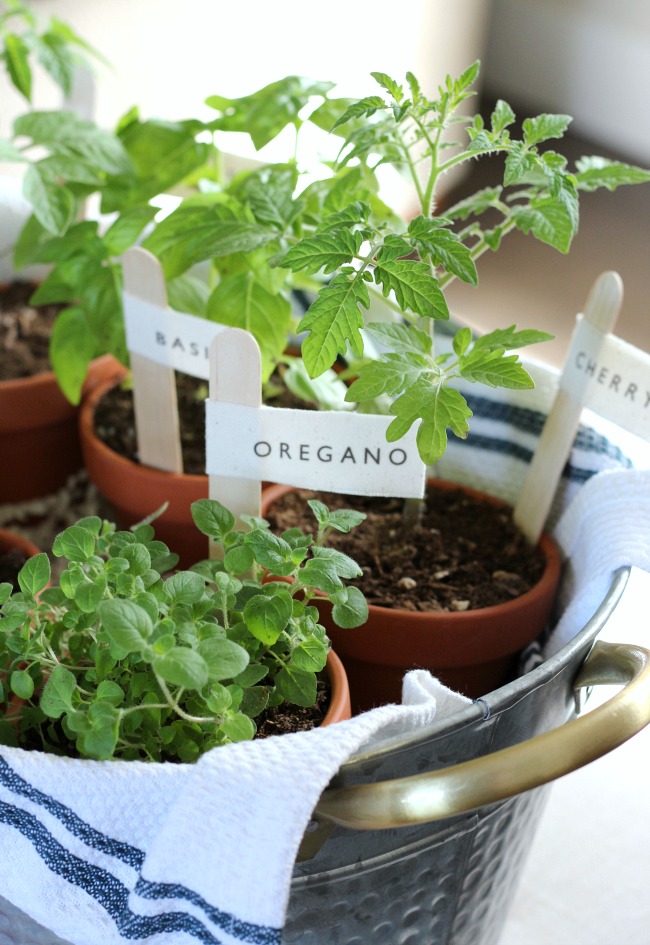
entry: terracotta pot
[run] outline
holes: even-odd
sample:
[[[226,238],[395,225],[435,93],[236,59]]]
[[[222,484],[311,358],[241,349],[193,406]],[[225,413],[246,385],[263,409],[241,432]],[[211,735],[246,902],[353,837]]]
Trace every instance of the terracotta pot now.
[[[24,553],[25,557],[31,557],[40,553],[40,549],[32,542],[28,539],[11,531],[0,529],[0,554],[4,554],[15,549]]]
[[[401,684],[404,673],[413,668],[427,668],[446,685],[475,699],[501,686],[511,678],[520,651],[540,635],[550,618],[561,571],[560,553],[554,541],[544,534],[539,543],[546,560],[545,570],[539,582],[528,592],[503,604],[470,611],[425,613],[370,605],[367,624],[352,630],[342,630],[332,623],[329,603],[318,604],[322,622],[348,673],[354,713],[389,702],[401,702]],[[274,501],[291,489],[285,486],[273,486],[262,497],[262,514],[266,515]],[[480,495],[494,505],[505,505],[498,500],[467,488],[470,495]],[[460,488],[455,484],[434,483],[438,486]]]
[[[325,726],[351,718],[351,708],[350,691],[346,671],[341,660],[334,651],[330,650],[327,657],[326,670],[331,687],[331,694],[329,707],[321,726]]]
[[[0,382],[0,503],[11,503],[24,501],[53,493],[63,487],[70,476],[82,467],[82,458],[78,430],[78,418],[79,408],[69,403],[60,390],[53,372],[47,372],[28,378]],[[87,383],[88,389],[105,377],[113,376],[121,367],[112,356],[108,355],[91,362]]]
[[[103,396],[120,381],[114,377],[98,384],[83,398],[79,418],[79,427],[83,458],[90,480],[113,507],[117,524],[126,529],[141,520],[168,502],[168,509],[153,522],[157,538],[167,544],[169,548],[180,556],[180,566],[185,568],[208,557],[208,538],[198,531],[191,517],[190,506],[192,502],[208,496],[208,478],[204,475],[179,474],[162,471],[127,459],[105,445],[94,432],[94,416],[97,405]]]

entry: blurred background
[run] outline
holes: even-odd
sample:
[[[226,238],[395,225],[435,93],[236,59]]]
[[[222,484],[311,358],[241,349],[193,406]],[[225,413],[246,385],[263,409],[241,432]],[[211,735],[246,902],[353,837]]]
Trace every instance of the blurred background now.
[[[571,158],[596,153],[650,167],[650,4],[643,0],[499,0],[377,0],[371,6],[331,0],[320,14],[319,5],[301,0],[251,0],[232,4],[213,0],[31,0],[37,13],[60,16],[105,55],[111,67],[98,69],[93,115],[109,128],[136,102],[144,117],[179,118],[213,116],[203,102],[209,94],[239,97],[289,73],[335,81],[340,95],[369,95],[377,89],[369,73],[377,69],[401,80],[408,69],[416,73],[424,88],[433,92],[447,73],[458,74],[475,59],[481,59],[480,104],[488,114],[495,99],[506,98],[521,118],[547,110],[571,114],[574,119],[563,147]],[[545,326],[558,339],[535,350],[537,358],[560,364],[573,324],[594,279],[604,269],[616,269],[623,278],[626,300],[617,332],[627,340],[642,347],[649,339],[645,310],[650,288],[650,268],[647,263],[647,223],[650,212],[650,187],[638,187],[588,195],[582,201],[581,229],[568,256],[520,235],[511,237],[497,254],[482,258],[479,291],[463,283],[451,287],[450,299],[457,316],[482,329],[501,322],[505,300],[521,326]],[[6,130],[24,104],[3,87],[0,128]],[[34,98],[38,108],[58,104],[56,91],[42,75]],[[280,139],[261,155],[268,160],[286,152]],[[246,136],[234,146],[244,157],[256,154]],[[475,172],[490,175],[490,163],[482,160]],[[448,188],[462,191],[463,181],[450,177]],[[473,190],[482,179],[465,182]]]
[[[475,59],[482,59],[480,106],[488,114],[498,97],[507,99],[521,118],[545,111],[567,113],[575,117],[562,150],[572,158],[596,153],[650,168],[650,4],[645,0],[456,0],[376,0],[372,5],[333,0],[324,5],[296,0],[252,0],[229,4],[216,0],[32,0],[35,11],[62,18],[106,57],[112,68],[98,68],[94,102],[86,104],[100,123],[110,128],[131,105],[138,104],[143,116],[176,119],[211,115],[202,102],[210,94],[238,97],[291,73],[337,82],[339,93],[359,96],[376,91],[369,71],[378,69],[400,80],[408,69],[416,74],[425,89],[433,91],[447,73],[458,74]],[[644,733],[610,756],[561,781],[554,788],[501,945],[646,945],[650,939],[650,906],[646,890],[650,866],[650,829],[646,812],[648,733]],[[575,318],[599,272],[614,268],[623,278],[626,298],[616,334],[646,350],[650,349],[647,303],[650,292],[650,185],[582,196],[580,230],[568,257],[521,234],[510,237],[497,255],[482,257],[478,290],[461,283],[450,288],[450,300],[455,317],[482,330],[509,320],[521,327],[542,327],[556,334],[556,340],[535,350],[538,359],[561,365]],[[635,573],[623,606],[608,630],[607,638],[641,643],[650,638],[647,614],[648,576]],[[446,200],[495,181],[489,162],[481,162],[464,178],[449,179]],[[0,111],[0,130],[5,132],[24,105],[4,87]],[[42,76],[35,95],[36,108],[59,105],[57,93]],[[235,146],[240,156],[255,155],[245,138]]]

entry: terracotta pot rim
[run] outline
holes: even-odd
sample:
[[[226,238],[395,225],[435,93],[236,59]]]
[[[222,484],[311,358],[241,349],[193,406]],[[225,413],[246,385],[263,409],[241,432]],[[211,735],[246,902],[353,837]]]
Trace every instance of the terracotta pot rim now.
[[[39,548],[29,539],[10,530],[0,529],[0,553],[4,553],[13,549],[18,549],[30,557],[41,553]]]
[[[55,383],[58,390],[60,390],[56,376],[53,370],[47,370],[25,377],[12,379],[0,380],[0,390],[11,391],[24,389],[28,387],[48,387]],[[115,362],[115,371],[124,370],[118,361],[110,354],[99,356],[92,361],[89,366],[89,372],[92,371],[93,366],[101,367],[105,365],[107,369],[111,367],[111,362]]]
[[[330,704],[320,727],[325,726],[349,719],[351,715],[350,692],[346,671],[341,660],[331,648],[328,653],[326,667],[331,686]]]
[[[49,386],[56,383],[56,378],[52,370],[40,372],[37,374],[15,379],[0,380],[0,390],[16,391],[30,387],[36,388]]]

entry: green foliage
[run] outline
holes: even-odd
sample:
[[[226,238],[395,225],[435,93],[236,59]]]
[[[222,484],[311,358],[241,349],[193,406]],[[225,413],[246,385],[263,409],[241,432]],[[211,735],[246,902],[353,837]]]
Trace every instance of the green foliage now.
[[[233,515],[216,501],[204,499],[192,504],[195,525],[220,546],[220,557],[165,575],[178,562],[147,523],[127,532],[92,516],[67,528],[53,542],[52,554],[67,560],[58,585],[50,588],[50,559],[44,552],[28,560],[18,575],[19,591],[12,593],[11,584],[0,584],[0,651],[3,713],[0,740],[57,753],[83,757],[191,761],[212,747],[254,737],[255,719],[266,707],[284,702],[310,707],[316,699],[316,676],[324,668],[330,644],[312,599],[335,594],[334,619],[341,627],[357,627],[367,619],[367,603],[359,590],[344,583],[360,575],[360,569],[349,557],[323,545],[331,528],[348,531],[365,517],[349,510],[330,511],[320,502],[314,506],[318,526],[316,538],[294,529],[275,537],[263,519],[250,520],[248,530],[236,529]]]
[[[3,7],[0,11],[0,59],[14,88],[30,103],[32,98],[33,74],[33,65],[37,63],[66,96],[70,94],[75,71],[82,65],[88,67],[95,61],[103,58],[64,22],[54,16],[43,22],[33,11],[32,6],[19,0],[3,0]]]
[[[177,123],[140,120],[136,110],[127,115],[112,134],[68,111],[29,112],[15,121],[12,146],[11,160],[26,162],[24,192],[34,209],[13,250],[16,270],[33,263],[51,264],[51,270],[32,298],[33,304],[62,303],[66,306],[56,319],[51,342],[51,359],[60,387],[71,402],[78,403],[90,360],[108,352],[128,364],[122,312],[122,278],[119,257],[140,238],[159,210],[149,201],[209,164],[216,152],[213,145],[197,140],[205,125],[191,120]],[[96,221],[78,221],[89,195],[100,194],[103,211],[118,214],[112,224],[103,232]],[[179,295],[184,302],[189,288],[172,284],[170,298]],[[205,314],[206,291],[200,314]]]
[[[579,225],[579,192],[650,181],[649,171],[598,158],[583,158],[572,171],[563,156],[547,147],[549,141],[563,137],[571,117],[546,113],[523,121],[520,138],[514,133],[515,113],[505,101],[497,102],[487,127],[479,115],[467,117],[457,109],[472,93],[480,65],[476,62],[457,78],[448,77],[433,100],[425,96],[412,73],[404,86],[383,73],[372,73],[382,93],[346,102],[330,129],[345,137],[332,173],[357,169],[356,203],[340,208],[333,226],[315,218],[313,232],[307,229],[278,262],[294,272],[305,272],[325,282],[297,328],[307,333],[302,349],[305,366],[314,378],[327,369],[339,355],[352,357],[355,378],[345,400],[361,405],[383,399],[394,416],[386,434],[390,442],[399,439],[418,421],[417,444],[422,461],[430,465],[444,454],[448,430],[461,437],[467,436],[471,411],[453,382],[458,379],[494,387],[529,388],[533,382],[512,350],[551,338],[543,332],[517,332],[515,328],[498,330],[472,342],[468,328],[458,333],[451,354],[437,357],[433,342],[435,320],[450,318],[443,289],[455,278],[477,286],[477,261],[484,252],[498,250],[503,238],[514,229],[530,235],[562,252],[568,252]],[[503,155],[503,179],[498,186],[483,189],[447,210],[444,216],[433,216],[439,180],[453,167],[494,152]],[[365,182],[386,162],[409,175],[420,202],[420,213],[406,224],[374,205]],[[366,314],[377,288],[395,311],[396,325],[374,325]],[[364,355],[362,330],[379,344],[379,355]],[[322,109],[314,117],[322,124]]]
[[[55,370],[69,399],[77,400],[87,360],[108,350],[126,363],[121,308],[119,255],[138,240],[160,259],[167,279],[171,304],[195,315],[251,331],[261,347],[265,384],[278,364],[285,364],[288,338],[301,335],[301,368],[280,371],[293,392],[328,409],[341,406],[328,374],[337,359],[347,361],[352,384],[345,398],[350,407],[394,414],[388,437],[399,438],[417,422],[420,457],[429,464],[445,452],[448,431],[466,437],[470,415],[456,381],[522,389],[532,385],[515,350],[551,337],[543,333],[501,329],[475,341],[463,329],[448,356],[435,350],[435,322],[450,319],[445,289],[456,278],[476,287],[480,257],[498,250],[510,232],[528,234],[559,251],[568,252],[579,225],[580,193],[650,181],[649,171],[597,157],[582,157],[573,168],[555,146],[570,125],[569,115],[542,114],[524,119],[519,130],[513,108],[500,99],[487,120],[464,109],[480,72],[477,61],[457,77],[449,76],[430,98],[410,72],[402,83],[383,72],[373,73],[378,93],[356,100],[335,98],[331,83],[288,76],[240,99],[214,95],[206,99],[217,115],[209,121],[142,121],[136,108],[123,117],[113,137],[57,113],[21,118],[13,141],[0,144],[5,159],[25,160],[24,147],[41,149],[30,160],[25,189],[35,209],[16,246],[16,262],[53,262],[54,268],[34,298],[66,303],[54,332],[52,352]],[[257,165],[226,180],[212,136],[223,142],[229,133],[248,134],[257,149],[291,130],[295,133],[283,163]],[[449,170],[488,155],[502,159],[497,181],[436,215],[438,185]],[[379,197],[378,169],[387,163],[410,179],[420,210],[409,222]],[[301,149],[305,124],[329,131],[341,143],[337,158],[303,161]],[[108,232],[100,235],[94,223],[75,223],[82,202],[92,192],[100,194],[102,209],[118,215]],[[191,193],[163,220],[153,221],[155,195],[181,186]],[[298,288],[314,298],[301,320],[294,317],[290,295]],[[373,301],[394,314],[394,325],[376,326]],[[208,275],[201,283],[193,270],[198,264]]]

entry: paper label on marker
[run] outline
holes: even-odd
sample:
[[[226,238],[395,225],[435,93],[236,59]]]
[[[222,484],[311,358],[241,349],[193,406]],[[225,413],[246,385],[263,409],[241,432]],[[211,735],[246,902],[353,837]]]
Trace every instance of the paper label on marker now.
[[[613,335],[600,332],[579,315],[578,320],[571,343],[560,382],[560,387],[585,407],[630,432],[650,441],[650,355]]]
[[[387,443],[385,433],[392,417],[333,411],[315,411],[262,407],[258,408],[207,400],[206,405],[206,471],[208,475],[270,481],[310,489],[374,496],[420,498],[424,495],[425,466],[418,454],[415,438],[416,427],[396,443]]]
[[[123,298],[127,344],[129,350],[159,364],[169,366],[181,372],[197,378],[209,379],[209,346],[215,335],[225,330],[226,326],[198,317],[165,309],[125,292]]]

